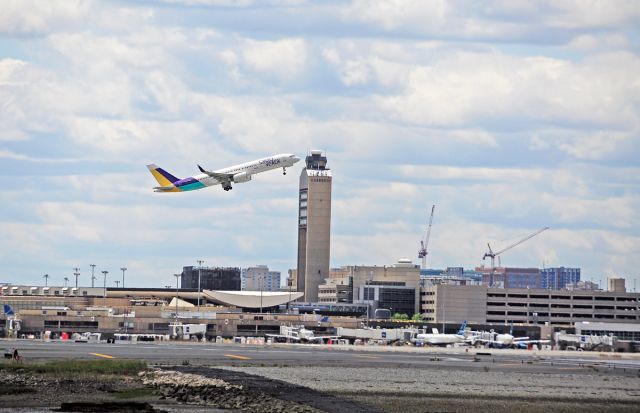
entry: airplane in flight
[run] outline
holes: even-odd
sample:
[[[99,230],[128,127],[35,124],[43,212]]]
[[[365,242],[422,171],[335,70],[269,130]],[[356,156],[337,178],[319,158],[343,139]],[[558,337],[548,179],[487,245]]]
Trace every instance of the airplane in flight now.
[[[154,188],[154,192],[181,192],[201,189],[207,187],[217,185],[221,185],[226,192],[232,189],[232,183],[242,183],[250,181],[253,175],[274,169],[283,168],[283,174],[286,174],[286,168],[291,167],[301,159],[292,154],[279,154],[213,171],[208,171],[198,165],[201,174],[191,177],[180,179],[163,169],[153,164],[147,165],[148,169],[160,185]]]

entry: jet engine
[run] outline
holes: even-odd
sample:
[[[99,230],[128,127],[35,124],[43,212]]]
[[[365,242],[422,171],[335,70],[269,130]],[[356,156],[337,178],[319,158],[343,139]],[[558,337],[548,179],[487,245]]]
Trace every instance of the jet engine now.
[[[251,179],[251,175],[246,172],[242,172],[235,174],[233,177],[233,182],[237,183],[241,183],[250,181]]]

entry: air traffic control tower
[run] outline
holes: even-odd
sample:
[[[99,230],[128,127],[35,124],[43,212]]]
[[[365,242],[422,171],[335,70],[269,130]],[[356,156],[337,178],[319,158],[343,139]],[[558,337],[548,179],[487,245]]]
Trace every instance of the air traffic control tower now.
[[[306,167],[301,171],[299,193],[297,285],[298,292],[304,292],[303,301],[310,302],[318,302],[318,286],[323,283],[325,278],[329,277],[330,257],[331,190],[332,186],[331,170],[327,167],[327,159],[320,150],[312,150],[306,158]]]

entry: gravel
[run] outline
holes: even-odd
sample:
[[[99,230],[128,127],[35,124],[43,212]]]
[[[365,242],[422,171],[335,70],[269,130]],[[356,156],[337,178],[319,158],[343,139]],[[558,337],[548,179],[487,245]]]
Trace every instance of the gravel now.
[[[316,366],[311,368],[273,367],[224,367],[232,371],[242,372],[291,383],[302,383],[311,389],[368,404],[383,411],[404,413],[415,412],[469,411],[480,412],[544,412],[548,411],[571,412],[597,411],[618,412],[640,412],[640,378],[636,377],[599,374],[595,372],[542,374],[544,373],[443,369],[347,367],[337,368]]]
[[[354,392],[363,391],[382,391],[390,393],[432,393],[476,395],[527,396],[538,394],[548,397],[561,397],[588,398],[605,396],[610,399],[640,401],[640,377],[606,376],[594,374],[550,374],[515,372],[503,372],[458,370],[403,368],[393,370],[386,368],[347,368],[314,367],[310,369],[304,368],[276,367],[224,367],[226,369],[259,375],[267,378],[302,384],[319,391],[338,392],[347,389]]]

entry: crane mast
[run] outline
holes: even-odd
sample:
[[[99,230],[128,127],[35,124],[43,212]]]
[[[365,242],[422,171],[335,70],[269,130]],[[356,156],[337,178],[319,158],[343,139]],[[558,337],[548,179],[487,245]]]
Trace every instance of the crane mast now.
[[[428,254],[427,250],[430,237],[435,207],[435,203],[432,207],[430,216],[428,226],[423,237],[420,242],[421,245],[418,254],[418,258],[422,259],[421,269],[426,269],[426,258]]]

